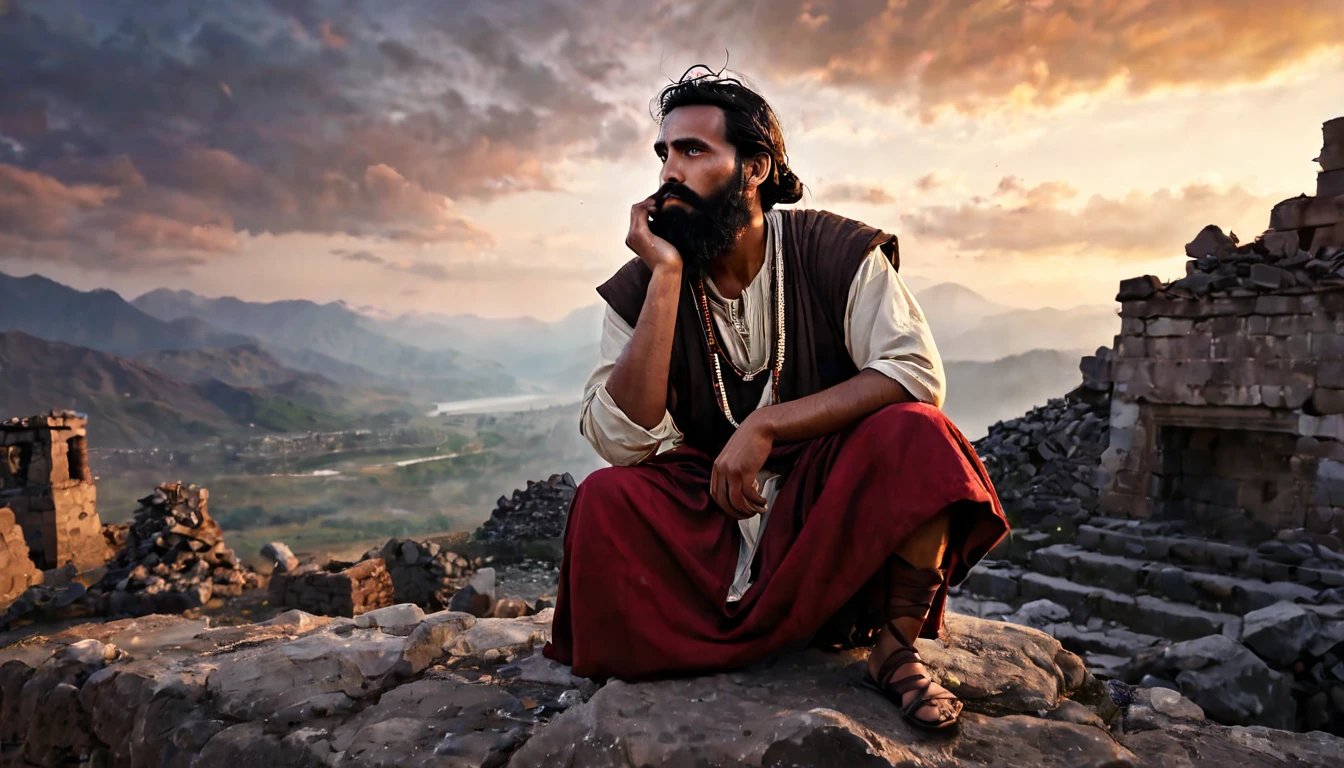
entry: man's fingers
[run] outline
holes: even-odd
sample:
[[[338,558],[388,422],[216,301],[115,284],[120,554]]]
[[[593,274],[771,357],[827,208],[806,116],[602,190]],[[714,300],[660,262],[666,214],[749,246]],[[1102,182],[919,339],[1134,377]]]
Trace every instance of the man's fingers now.
[[[746,500],[743,494],[744,484],[741,478],[733,475],[729,475],[728,482],[728,499],[734,510],[740,515],[740,519],[744,519],[758,513],[753,504]]]
[[[767,504],[767,499],[759,492],[755,483],[752,483],[750,486],[746,485],[743,486],[743,495],[749,501],[758,506],[763,507]]]

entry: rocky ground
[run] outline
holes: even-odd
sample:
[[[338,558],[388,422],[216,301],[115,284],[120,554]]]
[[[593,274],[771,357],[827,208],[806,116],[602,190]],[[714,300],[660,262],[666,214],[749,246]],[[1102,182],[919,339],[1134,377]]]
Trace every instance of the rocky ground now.
[[[479,619],[453,611],[426,615],[413,606],[393,606],[354,620],[316,617],[290,610],[258,625],[209,628],[204,621],[158,615],[75,627],[0,651],[0,766],[381,766],[1026,766],[1337,766],[1344,740],[1329,736],[1210,724],[1196,705],[1169,689],[1105,689],[1059,641],[1032,628],[956,615],[949,617],[951,645],[920,641],[936,676],[968,702],[960,735],[932,736],[911,730],[884,699],[858,685],[861,655],[815,651],[777,658],[737,672],[643,684],[583,681],[535,653],[549,632],[549,612],[521,619]]]

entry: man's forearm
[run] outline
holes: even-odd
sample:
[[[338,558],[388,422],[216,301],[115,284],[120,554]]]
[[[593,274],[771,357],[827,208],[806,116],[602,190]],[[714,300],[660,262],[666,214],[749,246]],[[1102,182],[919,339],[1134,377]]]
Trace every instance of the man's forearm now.
[[[836,432],[890,404],[911,401],[915,400],[904,386],[882,373],[866,368],[846,381],[806,397],[756,410],[747,418],[753,425],[762,428],[776,442],[804,440]]]
[[[645,429],[652,429],[662,421],[667,408],[667,391],[670,362],[682,276],[680,269],[660,268],[654,270],[639,317],[630,340],[615,363],[605,385],[608,395],[628,418]]]

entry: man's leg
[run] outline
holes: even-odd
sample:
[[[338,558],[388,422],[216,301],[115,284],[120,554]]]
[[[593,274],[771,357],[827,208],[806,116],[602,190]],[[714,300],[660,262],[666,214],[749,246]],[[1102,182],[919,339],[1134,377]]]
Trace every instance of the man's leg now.
[[[889,592],[896,595],[920,595],[935,592],[942,579],[941,567],[944,563],[949,540],[950,514],[943,512],[918,527],[896,552],[888,572]],[[892,601],[900,606],[883,605],[889,612],[868,661],[868,674],[881,683],[879,675],[883,665],[892,654],[905,646],[904,642],[890,631],[887,624],[894,624],[904,638],[912,644],[919,635],[927,616],[928,608],[919,597],[912,600],[896,598]],[[932,680],[923,664],[911,661],[898,667],[888,679],[893,682],[915,675],[931,679],[924,697],[931,699],[946,694],[946,689]],[[933,723],[939,721],[940,711],[950,718],[960,714],[960,703],[944,699],[930,701],[911,713],[917,719]],[[906,707],[920,695],[919,689],[911,689],[902,696],[901,704]]]

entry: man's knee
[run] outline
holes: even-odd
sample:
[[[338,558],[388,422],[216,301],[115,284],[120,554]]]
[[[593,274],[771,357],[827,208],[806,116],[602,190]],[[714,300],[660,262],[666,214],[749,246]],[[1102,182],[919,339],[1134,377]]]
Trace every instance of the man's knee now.
[[[931,404],[920,402],[890,404],[872,413],[861,422],[860,428],[894,438],[901,437],[908,438],[915,435],[927,435],[945,433],[946,417],[941,410]]]
[[[589,474],[578,486],[569,514],[571,526],[577,520],[583,525],[604,524],[627,514],[630,506],[628,501],[630,484],[636,480],[634,467],[612,466],[599,469]]]

